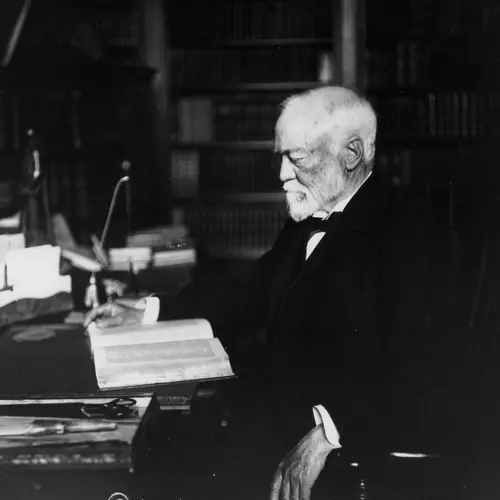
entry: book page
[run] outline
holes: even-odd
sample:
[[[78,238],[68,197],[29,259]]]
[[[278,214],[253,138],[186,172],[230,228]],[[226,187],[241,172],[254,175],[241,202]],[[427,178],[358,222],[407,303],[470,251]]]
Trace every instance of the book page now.
[[[194,340],[156,343],[147,343],[132,345],[109,346],[97,348],[103,350],[104,358],[107,365],[113,364],[148,363],[154,361],[172,361],[204,359],[217,357],[212,347],[212,340],[208,339],[198,339]]]
[[[148,365],[140,365],[136,366],[122,365],[117,369],[108,367],[96,371],[97,382],[100,389],[112,389],[160,384],[218,378],[233,377],[234,373],[230,365],[229,360],[221,360],[217,358],[199,361],[177,361],[168,363],[158,362],[153,362]]]
[[[175,382],[228,377],[234,376],[227,353],[218,339],[204,339],[192,341],[177,342],[175,346],[168,342],[162,345],[163,349],[158,349],[159,344],[141,345],[139,350],[136,346],[98,348],[95,353],[94,360],[98,384],[101,389],[160,384]],[[133,353],[134,348],[138,353]]]
[[[148,344],[183,341],[198,339],[210,339],[214,338],[212,329],[209,322],[204,319],[193,319],[191,320],[182,320],[158,322],[151,325],[131,325],[107,328],[105,329],[89,328],[88,330],[93,350],[98,347],[109,346],[116,346]]]

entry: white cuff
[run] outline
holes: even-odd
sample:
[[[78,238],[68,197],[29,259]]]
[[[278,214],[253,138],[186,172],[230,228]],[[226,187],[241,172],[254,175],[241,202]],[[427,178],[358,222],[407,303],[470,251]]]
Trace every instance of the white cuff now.
[[[156,323],[158,319],[160,311],[160,301],[158,297],[149,296],[144,299],[145,304],[144,309],[144,314],[142,324],[148,325]]]
[[[327,440],[334,448],[341,448],[340,437],[337,429],[331,417],[325,408],[321,405],[317,405],[313,407],[313,414],[316,425],[323,425],[324,432]]]

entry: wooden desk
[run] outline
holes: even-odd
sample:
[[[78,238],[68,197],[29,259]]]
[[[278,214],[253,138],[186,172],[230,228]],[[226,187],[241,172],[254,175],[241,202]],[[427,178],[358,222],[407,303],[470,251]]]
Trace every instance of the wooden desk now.
[[[125,492],[131,498],[169,498],[168,491],[175,491],[178,499],[181,488],[175,485],[183,481],[184,474],[181,465],[189,468],[179,455],[186,452],[186,460],[192,455],[194,433],[196,443],[216,441],[219,430],[225,430],[221,426],[222,408],[218,397],[201,397],[196,402],[196,410],[190,417],[177,412],[164,412],[162,419],[162,431],[158,436],[156,466],[143,476],[132,476],[125,470],[73,470],[29,471],[0,469],[0,498],[56,498],[106,499],[115,491]],[[0,337],[0,396],[14,398],[24,394],[57,395],[95,393],[97,388],[92,361],[83,330],[77,326],[70,326],[64,329],[58,327],[63,325],[53,325],[56,336],[35,342],[17,342],[13,335],[17,328],[5,330]],[[210,396],[214,391],[208,391],[215,383],[200,384]],[[177,391],[180,385],[172,385],[173,393]],[[155,496],[161,491],[162,495]]]

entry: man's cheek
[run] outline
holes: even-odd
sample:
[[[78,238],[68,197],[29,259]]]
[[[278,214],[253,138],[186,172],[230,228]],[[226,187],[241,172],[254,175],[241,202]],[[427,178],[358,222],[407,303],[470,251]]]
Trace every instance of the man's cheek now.
[[[314,185],[314,176],[309,173],[305,172],[298,172],[297,174],[297,178],[299,182],[299,183],[308,188]]]

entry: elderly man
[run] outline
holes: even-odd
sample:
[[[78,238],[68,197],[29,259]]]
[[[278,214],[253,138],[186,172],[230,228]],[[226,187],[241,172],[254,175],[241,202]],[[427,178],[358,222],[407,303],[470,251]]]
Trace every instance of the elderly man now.
[[[248,282],[227,283],[223,286],[192,284],[174,299],[161,304],[164,318],[206,317],[211,323],[215,333],[231,349],[236,332],[265,330],[272,407],[270,411],[288,449],[298,442],[279,467],[272,485],[272,499],[307,499],[328,455],[388,445],[384,415],[395,372],[404,387],[412,371],[404,350],[412,348],[405,338],[404,331],[421,332],[426,318],[426,291],[422,289],[427,261],[407,258],[408,250],[414,251],[422,239],[405,222],[406,213],[394,207],[374,172],[377,120],[371,105],[351,89],[329,86],[295,95],[285,101],[276,127],[275,150],[282,158],[280,176],[286,195],[290,217],[271,250],[258,261]],[[124,317],[119,305],[107,305],[88,314],[87,323],[94,320],[120,322]],[[410,435],[420,425],[406,420]],[[414,392],[414,387],[407,386],[401,394]],[[408,406],[403,399],[398,399],[401,409]],[[418,278],[409,280],[408,270]],[[311,408],[317,424],[312,426]],[[417,304],[416,311],[405,306]],[[404,320],[411,326],[405,329]]]

